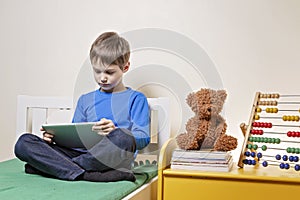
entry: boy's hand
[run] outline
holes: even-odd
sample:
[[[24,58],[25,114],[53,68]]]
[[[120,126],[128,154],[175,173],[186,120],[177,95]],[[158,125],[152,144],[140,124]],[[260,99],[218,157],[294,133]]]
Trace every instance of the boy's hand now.
[[[54,136],[52,134],[45,132],[43,132],[43,140],[49,143],[52,143],[54,141],[52,140]],[[44,131],[44,129],[42,128],[39,130]]]
[[[111,121],[113,120],[109,120],[107,119],[103,118],[98,122],[96,122],[94,126],[93,125],[92,130],[98,132],[99,135],[107,135],[116,128],[113,122]]]

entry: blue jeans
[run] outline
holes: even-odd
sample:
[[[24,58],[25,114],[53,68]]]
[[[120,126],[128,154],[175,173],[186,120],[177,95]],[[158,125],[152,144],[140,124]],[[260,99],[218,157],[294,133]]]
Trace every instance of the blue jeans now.
[[[87,151],[82,151],[63,147],[53,144],[49,144],[39,137],[35,135],[27,133],[20,136],[15,146],[15,155],[21,160],[26,162],[33,167],[46,174],[65,180],[73,180],[86,171],[95,171],[102,172],[114,169],[124,168],[131,169],[131,166],[134,159],[134,153],[136,150],[136,146],[135,139],[127,129],[123,129],[117,128],[104,138],[97,144]]]

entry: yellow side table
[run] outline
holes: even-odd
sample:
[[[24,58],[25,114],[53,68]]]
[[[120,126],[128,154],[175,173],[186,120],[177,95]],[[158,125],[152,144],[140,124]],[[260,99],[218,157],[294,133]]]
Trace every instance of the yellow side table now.
[[[298,172],[293,169],[286,170],[282,170],[278,167],[272,166],[255,168],[251,166],[246,166],[242,168],[235,167],[236,163],[231,171],[226,173],[222,172],[206,172],[182,170],[174,170],[167,168],[162,171],[162,200],[191,199],[237,199],[282,199],[298,199],[300,194],[300,171]]]

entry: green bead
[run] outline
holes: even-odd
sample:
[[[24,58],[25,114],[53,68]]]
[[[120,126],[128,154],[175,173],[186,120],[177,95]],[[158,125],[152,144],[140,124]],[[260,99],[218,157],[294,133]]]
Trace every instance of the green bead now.
[[[296,148],[291,148],[291,153],[295,153],[296,152]]]
[[[296,148],[295,151],[296,154],[299,154],[300,153],[300,149],[298,148]]]
[[[249,139],[247,139],[251,142],[253,142],[253,137],[249,137]]]
[[[274,144],[275,144],[275,138],[271,138],[271,143]]]
[[[247,144],[247,148],[250,149],[252,149],[252,145],[251,144]]]
[[[253,147],[254,150],[257,150],[258,149],[258,145],[254,144]]]
[[[267,138],[267,143],[271,143],[272,142],[272,138]]]
[[[287,153],[291,153],[291,147],[289,147],[286,149]]]
[[[278,144],[280,143],[280,139],[279,138],[275,138],[275,143]]]
[[[264,145],[261,147],[263,151],[266,151],[267,150],[267,146],[265,145]]]

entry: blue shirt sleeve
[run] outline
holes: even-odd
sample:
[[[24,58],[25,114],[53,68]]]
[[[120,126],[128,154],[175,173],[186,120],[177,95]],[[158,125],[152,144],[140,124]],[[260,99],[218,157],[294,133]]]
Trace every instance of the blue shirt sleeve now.
[[[76,108],[73,116],[72,123],[83,122],[87,122],[87,118],[84,110],[84,106],[83,102],[84,100],[82,95],[78,100]]]
[[[139,150],[142,149],[148,145],[150,141],[150,136],[149,131],[150,133],[149,124],[150,119],[149,110],[149,106],[146,97],[143,95],[138,95],[133,101],[132,108],[131,106],[130,113],[132,122],[132,126],[131,131],[136,140],[137,149]]]

